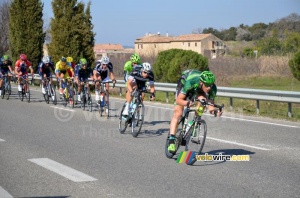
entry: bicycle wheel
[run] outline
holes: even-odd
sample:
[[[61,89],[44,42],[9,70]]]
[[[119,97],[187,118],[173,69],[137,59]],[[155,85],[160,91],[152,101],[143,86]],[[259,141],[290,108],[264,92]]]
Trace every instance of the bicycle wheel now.
[[[18,91],[18,94],[21,101],[23,101],[24,97],[24,92],[25,94],[24,89],[23,85],[22,84],[22,91]]]
[[[81,100],[80,104],[81,102],[81,107],[84,111],[85,110],[86,100],[86,96],[87,95],[83,94]]]
[[[205,143],[207,132],[207,126],[205,121],[203,120],[197,123],[197,124],[190,128],[186,138],[186,145],[185,149],[186,151],[188,150],[196,153],[194,154],[196,155],[200,155],[201,154]],[[194,164],[197,160],[195,155],[194,157],[187,163],[190,165]]]
[[[25,85],[25,90],[24,88],[25,92],[25,96],[28,103],[30,102],[30,93],[29,86],[27,85]]]
[[[56,105],[57,103],[57,101],[56,92],[54,87],[51,83],[50,86],[50,94],[53,104]]]
[[[74,106],[74,102],[75,104],[74,99],[74,89],[71,89],[69,92],[69,100],[70,106],[73,110]]]
[[[104,109],[107,117],[108,119],[109,117],[109,102],[108,100],[105,104],[104,108],[105,107]]]
[[[11,94],[11,85],[9,84],[7,84],[5,89],[6,99],[8,100]]]
[[[182,118],[178,124],[177,131],[175,135],[175,147],[176,149],[174,153],[170,153],[168,150],[169,144],[170,133],[168,133],[168,135],[166,139],[165,150],[165,154],[167,158],[172,158],[176,153],[179,148],[182,144],[184,145],[185,143],[183,139],[183,135],[182,134],[184,133],[182,133],[184,122],[184,117],[182,117]]]
[[[6,89],[3,85],[1,91],[2,89],[2,93],[1,98],[4,99],[6,90],[4,89]]]
[[[124,109],[126,105],[126,102],[125,102],[120,113],[119,122],[119,132],[122,134],[125,132],[128,125],[128,120],[126,116],[125,118],[122,114]]]
[[[92,103],[92,98],[90,94],[91,93],[88,93],[88,97],[87,102],[89,109],[90,112],[92,112],[92,106],[93,108]]]
[[[141,105],[140,103],[132,116],[132,125],[131,127],[132,131],[132,135],[133,137],[137,137],[141,130],[143,124],[144,118],[144,106],[142,102]]]

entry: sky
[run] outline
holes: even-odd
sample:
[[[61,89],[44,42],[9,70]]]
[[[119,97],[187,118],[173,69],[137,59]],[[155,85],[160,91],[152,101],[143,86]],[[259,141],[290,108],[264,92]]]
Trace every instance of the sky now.
[[[148,32],[154,34],[159,32],[162,35],[178,36],[184,34],[191,34],[193,30],[202,29],[211,27],[218,30],[225,29],[232,27],[236,27],[242,24],[251,26],[256,23],[263,23],[268,24],[294,13],[300,14],[300,0],[216,0],[214,1],[208,0],[117,0],[77,0],[77,2],[82,2],[86,4],[91,1],[91,9],[92,21],[94,28],[96,44],[120,44],[124,46],[134,46],[135,39],[145,36]],[[52,11],[51,0],[41,0],[44,4],[44,17],[46,24],[53,16]]]

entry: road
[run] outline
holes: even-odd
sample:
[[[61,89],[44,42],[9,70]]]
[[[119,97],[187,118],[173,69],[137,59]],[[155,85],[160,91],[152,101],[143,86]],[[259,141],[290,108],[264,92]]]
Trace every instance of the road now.
[[[118,114],[125,99],[111,98],[111,111],[112,117],[108,119],[100,117],[97,111],[92,112],[84,111],[78,107],[72,109],[59,105],[46,104],[39,89],[32,90],[32,99],[30,103],[20,101],[16,94],[16,89],[13,89],[13,94],[9,100],[0,99],[0,197],[139,197],[273,197],[300,197],[300,123],[256,117],[248,117],[225,112],[221,118],[215,118],[206,114],[203,117],[208,123],[208,137],[203,151],[209,155],[250,155],[250,161],[198,161],[192,166],[181,163],[176,163],[176,159],[169,159],[165,157],[164,148],[169,126],[169,121],[172,115],[172,105],[145,102],[146,110],[145,123],[141,133],[137,138],[133,138],[129,131],[121,135],[118,130]]]

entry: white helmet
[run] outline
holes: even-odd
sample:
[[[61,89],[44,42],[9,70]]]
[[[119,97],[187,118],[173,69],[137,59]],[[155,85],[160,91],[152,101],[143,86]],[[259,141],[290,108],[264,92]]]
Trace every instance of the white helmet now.
[[[103,56],[101,59],[101,63],[104,64],[108,64],[110,62],[108,57],[107,56]]]
[[[146,72],[152,71],[151,70],[152,68],[150,64],[151,63],[145,62],[142,64],[142,70]]]
[[[50,63],[50,58],[48,56],[45,56],[42,58],[42,62],[45,64]]]

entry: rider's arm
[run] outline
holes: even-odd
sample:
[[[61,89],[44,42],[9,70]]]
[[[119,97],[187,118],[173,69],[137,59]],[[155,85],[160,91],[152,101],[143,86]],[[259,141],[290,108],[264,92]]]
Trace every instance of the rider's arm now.
[[[190,102],[186,100],[186,95],[182,93],[179,93],[176,99],[176,104],[182,106],[188,106],[186,105],[190,104]]]

